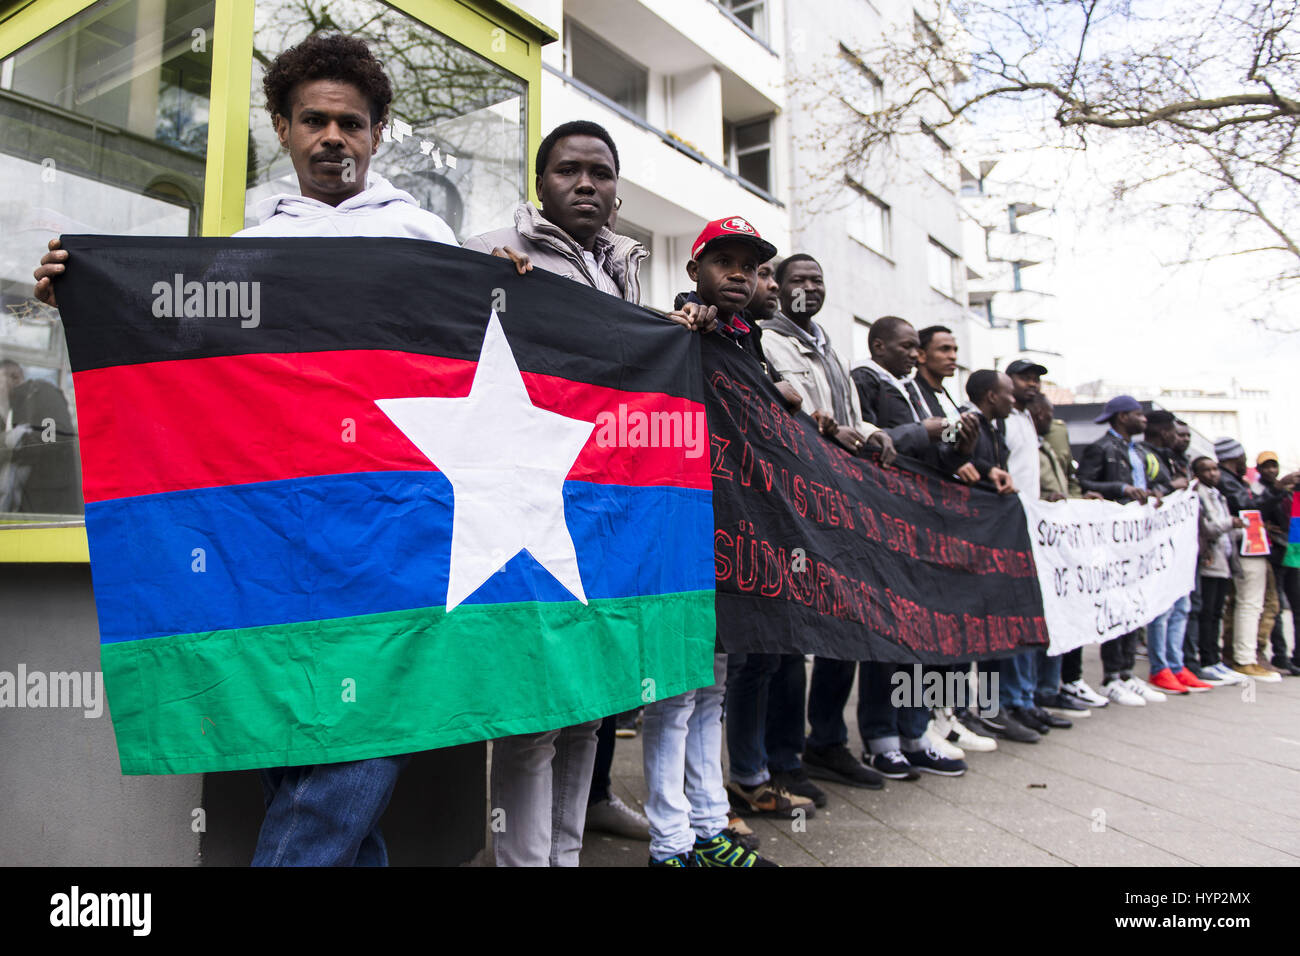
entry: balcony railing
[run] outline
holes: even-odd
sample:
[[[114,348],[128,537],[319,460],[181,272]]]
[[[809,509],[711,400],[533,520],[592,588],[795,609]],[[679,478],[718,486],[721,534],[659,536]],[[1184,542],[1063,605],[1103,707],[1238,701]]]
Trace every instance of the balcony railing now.
[[[734,172],[710,159],[684,143],[670,136],[666,131],[659,129],[617,102],[548,63],[543,63],[543,69],[560,78],[563,82],[611,110],[630,123],[656,136],[665,144],[700,164],[710,167],[752,194],[779,208],[785,208],[784,203],[768,192],[742,178]]]

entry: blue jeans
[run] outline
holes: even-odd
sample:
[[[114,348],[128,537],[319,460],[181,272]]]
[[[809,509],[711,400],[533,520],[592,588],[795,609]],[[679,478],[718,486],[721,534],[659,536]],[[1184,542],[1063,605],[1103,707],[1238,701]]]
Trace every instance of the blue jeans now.
[[[1049,696],[1057,694],[1060,688],[1062,671],[1063,655],[1049,656],[1046,648],[1038,648],[1036,652],[1036,690],[1038,695]]]
[[[260,773],[267,808],[252,862],[252,866],[387,866],[387,850],[378,826],[402,769],[410,758],[410,754],[347,762],[263,769]]]
[[[657,861],[692,850],[696,839],[710,839],[727,827],[729,803],[723,779],[721,755],[722,739],[721,715],[726,676],[726,654],[715,654],[715,684],[645,705],[642,727],[643,763],[648,795],[645,808],[651,831],[650,856]]]
[[[800,768],[798,753],[802,750],[804,662],[802,655],[733,654],[728,656],[726,709],[726,732],[731,778],[746,787],[753,787],[770,779],[770,770],[791,771]]]
[[[1035,706],[1033,697],[1037,682],[1036,667],[1038,650],[1034,648],[1021,651],[998,660],[1000,706],[1004,708],[1017,707],[1031,707]]]
[[[892,679],[895,672],[899,670],[912,674],[911,665],[874,662],[864,662],[859,683],[859,729],[865,748],[874,755],[894,750],[914,751],[924,748],[923,737],[931,716],[929,708],[909,706],[894,706],[893,699],[896,687]]]
[[[1175,602],[1173,606],[1152,621],[1147,627],[1147,646],[1150,671],[1152,676],[1167,668],[1177,674],[1184,666],[1183,643],[1191,604],[1189,596],[1185,595]]]

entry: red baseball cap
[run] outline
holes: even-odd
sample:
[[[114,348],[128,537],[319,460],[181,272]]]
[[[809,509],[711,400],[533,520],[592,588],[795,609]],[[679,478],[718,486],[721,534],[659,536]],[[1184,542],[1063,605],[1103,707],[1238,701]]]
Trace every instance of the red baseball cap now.
[[[734,216],[708,222],[693,244],[691,258],[697,260],[709,244],[719,240],[742,241],[751,245],[758,251],[760,264],[772,259],[777,253],[776,247],[762,238],[756,229],[742,217]]]

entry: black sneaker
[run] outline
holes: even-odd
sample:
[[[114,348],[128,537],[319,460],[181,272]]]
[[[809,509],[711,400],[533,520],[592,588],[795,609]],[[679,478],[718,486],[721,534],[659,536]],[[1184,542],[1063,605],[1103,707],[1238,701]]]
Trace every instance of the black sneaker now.
[[[882,776],[889,779],[913,781],[919,779],[919,773],[909,762],[901,751],[894,750],[872,756],[870,759],[872,768]]]
[[[902,755],[911,766],[918,771],[928,773],[945,776],[959,776],[965,773],[968,768],[965,761],[944,757],[927,744],[924,750],[918,751],[903,751]]]
[[[1070,720],[1064,717],[1050,712],[1040,707],[1035,707],[1030,710],[1035,718],[1040,722],[1051,728],[1066,729],[1072,728],[1073,724]]]
[[[1048,709],[1062,713],[1071,718],[1077,718],[1089,716],[1090,710],[1083,701],[1065,692],[1059,692],[1055,694],[1035,696],[1037,708]]]
[[[650,858],[648,864],[649,867],[671,867],[675,868],[690,867],[697,867],[702,866],[693,850],[688,852],[672,856],[664,860],[657,860]]]
[[[1024,707],[1012,707],[1007,710],[1011,717],[1025,727],[1041,735],[1045,735],[1050,732],[1050,726],[1040,720],[1032,709]]]
[[[880,775],[855,759],[844,745],[839,745],[822,749],[806,748],[802,756],[802,761],[808,776],[840,783],[855,787],[874,790],[883,789],[884,783]]]
[[[990,722],[976,713],[972,709],[957,713],[957,719],[971,731],[980,736],[990,737],[996,736],[997,732]]]
[[[804,769],[801,767],[793,771],[772,771],[770,775],[774,786],[796,796],[800,796],[810,799],[816,807],[824,807],[827,802],[827,793],[813,783]]]
[[[698,859],[698,865],[705,867],[752,868],[771,868],[779,865],[744,847],[730,838],[725,830],[708,840],[697,839],[695,845],[695,854]]]
[[[1041,739],[1041,735],[1034,730],[1022,724],[1006,711],[1002,711],[995,716],[984,719],[996,736],[1013,741],[1025,743],[1036,743]]]
[[[1272,666],[1285,675],[1294,676],[1300,676],[1300,667],[1298,667],[1291,661],[1285,658],[1279,657],[1275,657],[1272,662]]]

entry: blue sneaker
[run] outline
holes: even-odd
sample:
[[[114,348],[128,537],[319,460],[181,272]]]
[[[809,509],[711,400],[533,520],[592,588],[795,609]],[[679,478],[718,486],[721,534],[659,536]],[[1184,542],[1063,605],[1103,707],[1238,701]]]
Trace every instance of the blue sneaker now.
[[[919,774],[900,750],[892,750],[872,756],[864,755],[864,760],[875,772],[888,779],[901,780],[919,780]]]
[[[948,758],[940,754],[927,742],[923,751],[906,751],[901,753],[910,766],[918,771],[945,776],[959,776],[965,773],[968,768],[964,760]]]

